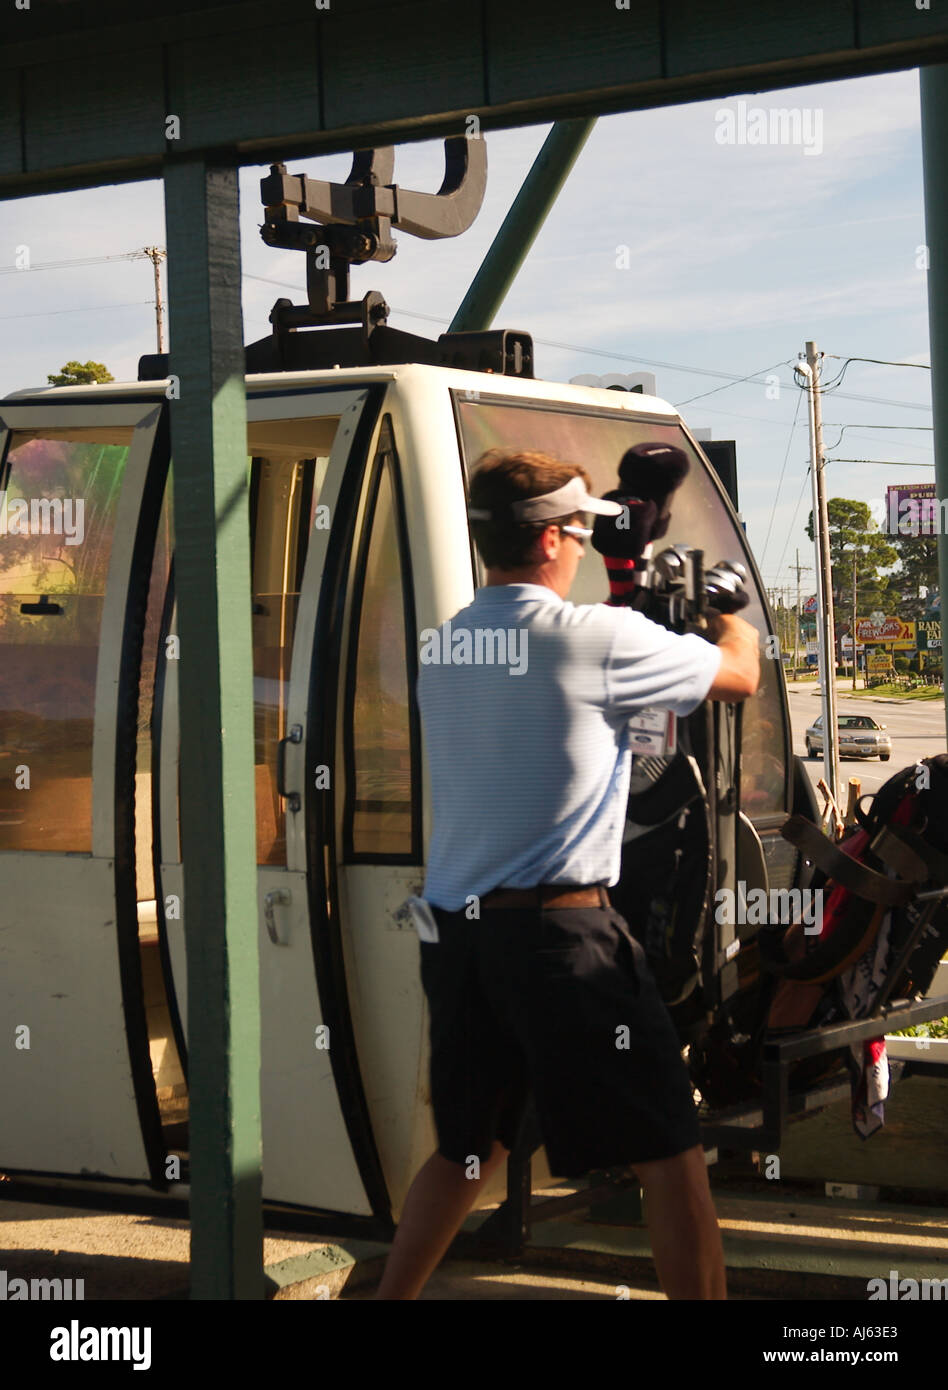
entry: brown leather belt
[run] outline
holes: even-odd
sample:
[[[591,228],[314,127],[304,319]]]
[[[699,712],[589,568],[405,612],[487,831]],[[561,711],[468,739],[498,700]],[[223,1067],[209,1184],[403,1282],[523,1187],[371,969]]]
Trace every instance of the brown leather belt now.
[[[608,893],[604,887],[572,887],[554,884],[542,884],[530,889],[498,889],[481,898],[481,906],[488,909],[521,908],[536,907],[540,905],[553,908],[588,907],[610,907]]]

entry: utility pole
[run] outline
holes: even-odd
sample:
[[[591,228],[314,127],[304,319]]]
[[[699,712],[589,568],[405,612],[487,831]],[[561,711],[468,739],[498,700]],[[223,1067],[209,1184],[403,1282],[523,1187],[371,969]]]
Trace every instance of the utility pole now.
[[[857,680],[856,676],[857,666],[856,644],[857,582],[856,550],[854,547],[853,552],[852,600],[851,645],[851,655],[853,664],[852,677],[852,688],[855,693],[857,687]]]
[[[783,596],[781,588],[777,586],[772,586],[767,591],[769,605],[774,619],[775,634],[778,641],[778,646],[781,651],[784,649],[786,628],[785,617],[782,611],[783,603]]]
[[[781,627],[779,607],[779,589],[773,585],[767,590],[769,606],[774,620],[774,626],[779,646],[782,640],[781,635]]]
[[[795,369],[805,380],[808,394],[813,505],[813,524],[816,560],[819,649],[819,665],[822,683],[822,717],[825,781],[837,806],[839,780],[835,629],[828,517],[823,474],[822,418],[819,381],[821,356],[814,341],[807,341],[805,359],[801,358]]]
[[[808,566],[801,566],[799,559],[799,549],[796,549],[796,563],[792,567],[796,573],[796,602],[794,636],[794,675],[798,666],[799,642],[799,636],[801,617],[801,601],[800,576],[802,571],[810,571],[812,567]]]
[[[945,243],[945,229],[948,224],[948,170],[944,159],[945,133],[948,128],[948,66],[942,61],[935,66],[922,68],[920,75],[921,116],[926,242],[930,248],[942,248]],[[948,275],[943,254],[937,253],[931,257],[931,265],[927,274],[932,373],[932,403],[935,449],[936,497],[948,497],[948,329]],[[943,628],[948,622],[948,534],[943,527],[936,543],[939,560]],[[942,659],[944,679],[948,682],[948,643],[943,642]]]
[[[157,353],[164,353],[165,349],[164,332],[164,310],[161,292],[159,265],[167,257],[167,253],[164,249],[156,247],[144,247],[142,254],[152,261],[154,274],[156,326],[157,332]]]

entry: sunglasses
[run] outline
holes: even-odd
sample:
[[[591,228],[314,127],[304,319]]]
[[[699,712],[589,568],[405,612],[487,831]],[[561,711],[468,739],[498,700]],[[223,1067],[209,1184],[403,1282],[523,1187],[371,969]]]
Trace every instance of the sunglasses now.
[[[586,540],[590,538],[593,534],[593,529],[576,525],[561,525],[557,528],[561,533],[569,535],[578,540],[584,548]]]

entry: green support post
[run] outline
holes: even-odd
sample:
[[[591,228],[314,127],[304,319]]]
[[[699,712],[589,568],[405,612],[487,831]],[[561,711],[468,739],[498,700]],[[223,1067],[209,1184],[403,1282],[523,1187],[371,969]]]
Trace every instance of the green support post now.
[[[940,65],[920,69],[921,116],[926,234],[928,253],[928,292],[936,486],[936,499],[948,499],[948,163],[944,154],[948,141],[948,66]],[[948,536],[939,524],[937,544],[939,563],[942,631],[948,627]],[[948,643],[943,639],[943,673],[948,691]]]
[[[180,818],[184,876],[183,913],[187,954],[190,1128],[191,1299],[263,1299],[259,972],[256,865],[248,485],[237,170],[194,159],[168,164],[164,174],[170,300],[171,370],[170,400],[176,545],[175,562],[180,648]]]
[[[450,332],[487,330],[491,324],[595,124],[596,117],[555,122],[450,325]]]

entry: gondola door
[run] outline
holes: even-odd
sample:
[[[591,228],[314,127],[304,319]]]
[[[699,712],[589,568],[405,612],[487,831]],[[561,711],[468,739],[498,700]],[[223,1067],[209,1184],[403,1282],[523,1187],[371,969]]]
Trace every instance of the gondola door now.
[[[323,770],[311,768],[310,678],[327,547],[341,480],[371,434],[373,390],[312,391],[248,398],[248,452],[250,460],[256,812],[262,1041],[261,1086],[264,1197],[270,1201],[363,1215],[371,1212],[352,1128],[339,1093],[336,1056],[344,1044],[332,1026],[333,1003],[318,965],[327,925],[327,904],[307,871],[307,821],[325,802]],[[177,692],[173,662],[167,665],[161,736],[161,889],[164,920],[183,1054],[186,1059],[186,968],[184,924],[187,916],[177,832]]]
[[[0,1011],[6,1054],[0,1073],[0,1168],[30,1172],[163,1182],[161,1131],[148,1045],[136,906],[135,812],[136,734],[143,623],[166,456],[160,404],[112,398],[105,387],[94,405],[69,395],[0,402]]]
[[[345,995],[359,1067],[359,1097],[377,1164],[378,1180],[397,1217],[411,1177],[435,1146],[427,1083],[427,1017],[421,988],[416,933],[400,905],[423,886],[421,737],[415,696],[418,662],[415,567],[426,572],[425,532],[419,513],[406,502],[418,486],[419,456],[406,457],[404,435],[399,442],[391,414],[384,412],[366,470],[349,500],[353,521],[348,555],[341,556],[339,579],[345,590],[344,617],[338,628],[338,676],[335,716],[325,736],[335,751],[336,778],[332,832],[327,857],[338,869],[331,882],[338,896]]]

